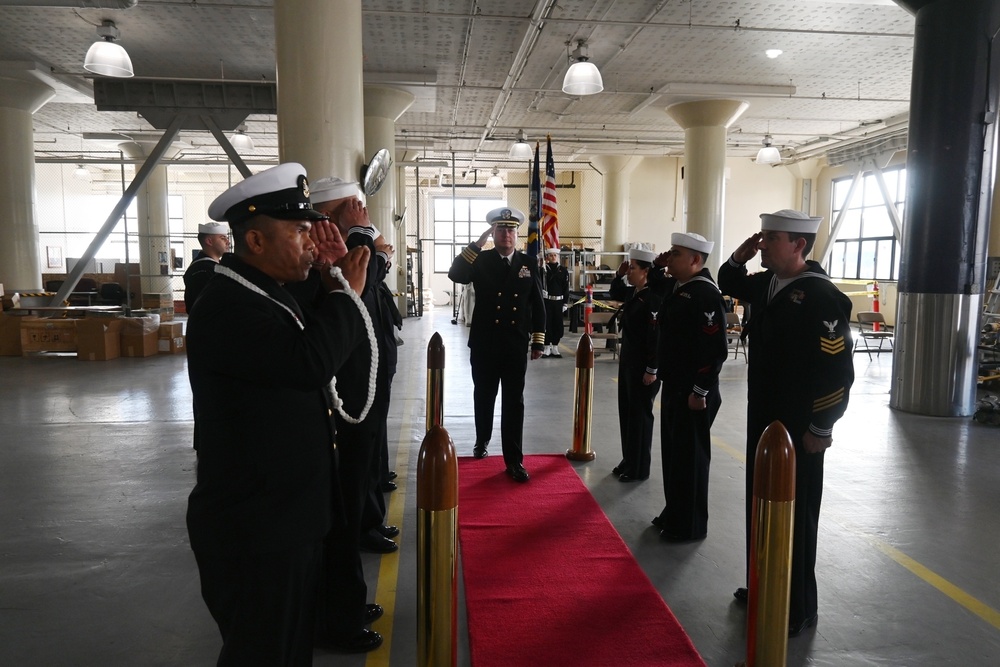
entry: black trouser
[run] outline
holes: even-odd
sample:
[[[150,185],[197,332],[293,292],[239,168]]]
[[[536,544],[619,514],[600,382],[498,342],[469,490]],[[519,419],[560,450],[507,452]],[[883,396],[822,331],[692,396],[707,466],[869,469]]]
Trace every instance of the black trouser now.
[[[200,575],[202,595],[222,634],[223,644],[217,663],[220,667],[235,666],[304,666],[312,664],[315,603],[321,551],[320,540],[305,546],[260,554],[242,552],[237,548],[227,553],[203,550],[195,552]]]
[[[818,600],[815,570],[820,510],[822,498],[825,452],[813,454],[806,453],[802,445],[802,437],[809,425],[795,422],[789,419],[786,425],[795,447],[796,461],[796,491],[794,515],[789,621],[790,625],[796,625],[817,614]],[[771,422],[781,417],[769,416],[755,418],[752,404],[748,413],[748,425],[746,491],[747,568],[749,573],[750,541],[752,522],[754,464],[759,439],[765,429]]]
[[[501,403],[501,436],[504,461],[508,466],[523,463],[522,442],[524,414],[523,393],[527,363],[527,343],[498,342],[484,349],[472,348],[470,357],[474,387],[474,405],[477,443],[488,444],[492,435],[496,396],[502,384]]]
[[[618,402],[622,455],[622,462],[620,466],[622,473],[637,479],[649,478],[651,457],[651,443],[654,423],[653,408],[654,399],[660,387],[660,381],[656,380],[648,385],[643,384],[642,379],[645,368],[637,368],[624,360],[619,364],[618,387]]]
[[[688,406],[689,390],[666,392],[661,396],[661,457],[665,502],[665,507],[659,516],[661,528],[673,537],[680,539],[699,539],[707,533],[708,511],[708,492],[711,451],[710,428],[721,405],[721,395],[716,387],[706,397],[706,410],[692,411]]]
[[[375,454],[372,459],[369,475],[368,493],[365,500],[361,522],[361,531],[362,535],[375,528],[384,525],[387,507],[382,486],[388,480],[388,449],[387,420],[390,398],[388,390],[384,397],[378,396],[372,410],[377,410],[378,433],[376,439],[377,445]]]
[[[563,310],[563,300],[554,300],[546,298],[545,301],[546,329],[546,344],[558,345],[564,333]]]

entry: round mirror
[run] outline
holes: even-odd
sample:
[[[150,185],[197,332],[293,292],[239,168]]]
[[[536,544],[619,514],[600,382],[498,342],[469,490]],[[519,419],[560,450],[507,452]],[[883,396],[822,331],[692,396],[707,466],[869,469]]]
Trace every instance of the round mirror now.
[[[377,193],[383,184],[392,164],[392,159],[388,150],[384,148],[375,153],[368,165],[364,165],[361,169],[360,180],[364,192],[366,196],[371,196]]]

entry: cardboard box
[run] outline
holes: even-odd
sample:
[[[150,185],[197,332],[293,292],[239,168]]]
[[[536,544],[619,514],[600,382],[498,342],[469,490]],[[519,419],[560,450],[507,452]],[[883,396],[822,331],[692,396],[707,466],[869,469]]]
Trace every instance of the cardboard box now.
[[[26,316],[0,313],[0,356],[22,356],[20,327],[21,322]]]
[[[88,318],[78,321],[77,328],[77,353],[78,359],[90,361],[115,359],[121,357],[121,342],[122,320],[109,318]]]
[[[156,355],[158,351],[158,331],[160,323],[159,315],[147,315],[149,316],[126,318],[122,320],[121,345],[121,355],[127,357],[146,357]]]
[[[185,345],[186,340],[184,335],[179,336],[167,339],[163,338],[158,338],[158,350],[160,354],[183,354],[186,352]]]
[[[143,293],[141,303],[142,308],[154,309],[163,308],[173,308],[173,299],[171,293]]]
[[[74,319],[54,319],[22,318],[20,330],[21,340],[22,356],[35,352],[75,352],[77,348],[76,328],[78,320]]]
[[[183,322],[171,322],[163,323],[161,317],[161,322],[158,329],[158,339],[171,339],[183,335]]]

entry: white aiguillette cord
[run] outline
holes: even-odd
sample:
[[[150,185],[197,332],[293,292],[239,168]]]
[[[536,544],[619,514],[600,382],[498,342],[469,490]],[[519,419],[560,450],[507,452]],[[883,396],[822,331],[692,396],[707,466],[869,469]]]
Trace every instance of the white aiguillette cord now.
[[[338,396],[336,388],[336,376],[330,383],[334,407],[345,421],[352,424],[359,424],[365,419],[373,403],[376,390],[376,384],[378,361],[378,347],[370,314],[358,295],[350,286],[339,267],[333,266],[330,270],[330,275],[342,285],[344,293],[348,295],[358,308],[364,322],[371,351],[371,362],[366,403],[359,417],[353,418],[344,411],[343,402]],[[214,268],[216,273],[231,279],[246,288],[269,299],[289,312],[298,325],[300,329],[304,329],[304,325],[296,314],[287,306],[268,294],[262,289],[244,278],[227,267],[217,264]]]

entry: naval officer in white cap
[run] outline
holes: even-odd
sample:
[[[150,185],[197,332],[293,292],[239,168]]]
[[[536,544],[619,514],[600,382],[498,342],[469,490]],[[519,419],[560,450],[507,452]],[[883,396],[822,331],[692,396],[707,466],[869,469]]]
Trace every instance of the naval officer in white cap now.
[[[715,244],[698,233],[672,233],[670,250],[659,255],[653,262],[657,268],[651,272],[650,287],[664,298],[657,317],[659,376],[663,383],[661,398],[661,460],[665,500],[664,510],[652,520],[665,540],[680,541],[703,539],[707,534],[709,472],[711,452],[710,428],[721,405],[718,375],[727,356],[725,308],[721,292],[705,264]]]
[[[627,266],[620,267],[609,288],[609,294],[612,299],[624,302],[619,311],[621,338],[619,350],[618,399],[622,460],[612,471],[623,482],[640,482],[650,478],[651,444],[654,424],[653,405],[661,384],[657,377],[656,316],[660,303],[660,296],[648,288],[648,279],[655,253],[639,247],[629,249]]]
[[[230,242],[229,238],[230,230],[229,224],[224,221],[199,224],[197,238],[201,248],[183,276],[185,287],[184,299],[185,303],[185,312],[189,314],[198,296],[208,281],[214,274],[215,265],[229,249]]]
[[[362,248],[348,254],[335,228],[311,206],[305,170],[300,164],[286,163],[250,177],[221,194],[209,207],[210,218],[228,222],[234,232],[234,253],[223,256],[188,320],[188,370],[194,400],[197,483],[189,498],[187,522],[191,546],[199,567],[202,595],[219,628],[223,644],[217,665],[311,665],[317,584],[323,538],[331,524],[331,488],[334,434],[327,388],[335,373],[366,339],[361,312],[339,280],[327,270],[322,282],[328,291],[315,307],[302,310],[283,285],[304,280],[313,264],[336,264],[354,293],[364,288],[368,251]]]
[[[473,452],[474,458],[485,458],[492,433],[497,390],[501,387],[501,428],[502,450],[507,473],[517,482],[528,482],[529,475],[524,466],[522,442],[524,414],[523,392],[529,347],[532,361],[541,357],[545,338],[545,314],[537,261],[516,249],[518,227],[524,220],[524,213],[509,207],[502,207],[489,211],[485,219],[490,225],[477,241],[470,243],[454,260],[447,276],[455,283],[474,285],[476,301],[469,338],[470,356],[473,377],[476,436]],[[494,249],[482,250],[492,234]]]
[[[764,429],[774,420],[780,420],[788,430],[796,449],[796,494],[793,539],[789,631],[791,637],[816,624],[818,607],[815,568],[825,452],[831,445],[834,424],[845,412],[854,375],[850,332],[851,302],[832,282],[819,263],[806,259],[814,243],[822,218],[809,216],[799,211],[786,209],[761,216],[761,231],[746,239],[719,270],[719,285],[724,293],[752,304],[749,339],[746,493],[747,540],[750,536],[754,465],[757,443]],[[750,275],[745,266],[759,251],[764,271]],[[741,588],[734,593],[738,600],[747,600],[747,589]]]

